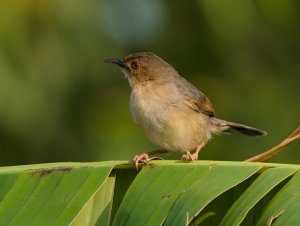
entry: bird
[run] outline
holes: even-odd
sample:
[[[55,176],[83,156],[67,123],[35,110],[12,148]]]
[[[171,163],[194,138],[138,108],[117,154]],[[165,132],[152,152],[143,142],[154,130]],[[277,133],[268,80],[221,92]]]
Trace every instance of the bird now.
[[[160,153],[173,152],[177,152],[182,153],[182,159],[188,161],[193,161],[197,160],[200,151],[215,134],[236,132],[250,136],[263,136],[267,134],[266,132],[249,126],[220,119],[215,116],[215,111],[210,100],[200,91],[193,85],[179,74],[172,66],[163,59],[151,52],[140,52],[131,54],[122,59],[108,59],[103,62],[107,63],[117,65],[128,79],[131,90],[129,105],[133,120],[145,135],[152,143],[160,148],[159,150],[144,152],[135,156],[132,160],[137,167],[139,163],[147,163],[150,156]]]

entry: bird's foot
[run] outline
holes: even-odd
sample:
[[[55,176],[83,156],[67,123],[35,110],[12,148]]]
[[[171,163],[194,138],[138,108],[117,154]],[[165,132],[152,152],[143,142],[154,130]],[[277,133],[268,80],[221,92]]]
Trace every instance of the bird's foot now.
[[[146,164],[151,160],[163,160],[163,159],[159,157],[155,157],[149,158],[149,156],[152,156],[156,154],[166,153],[168,151],[162,150],[156,150],[152,151],[143,153],[140,154],[135,156],[132,161],[135,165],[138,171],[138,165],[139,163]]]
[[[198,152],[196,152],[192,154],[188,151],[187,150],[186,155],[185,153],[182,157],[183,160],[190,161],[194,161],[198,159]]]
[[[140,154],[135,156],[132,161],[133,161],[135,165],[137,170],[138,170],[138,164],[140,163],[145,164],[149,161],[149,157],[148,153],[142,153]]]
[[[183,155],[182,158],[183,160],[190,161],[194,161],[198,159],[198,155],[200,151],[205,145],[207,143],[203,142],[201,144],[197,145],[197,146],[194,153],[192,154],[188,151],[185,152],[187,153]]]

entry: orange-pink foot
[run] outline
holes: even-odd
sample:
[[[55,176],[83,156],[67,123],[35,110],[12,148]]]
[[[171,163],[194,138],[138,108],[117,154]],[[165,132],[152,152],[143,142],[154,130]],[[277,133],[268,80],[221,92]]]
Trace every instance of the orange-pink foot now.
[[[194,161],[198,159],[198,152],[196,152],[192,154],[188,151],[187,152],[187,153],[182,156],[182,159],[188,161]]]
[[[135,156],[132,161],[133,161],[137,169],[138,169],[138,164],[141,163],[147,163],[149,161],[149,157],[148,153],[142,153],[140,154]]]
[[[194,161],[198,159],[198,155],[201,149],[205,146],[205,142],[203,142],[197,146],[194,153],[192,155],[188,150],[182,157],[182,159],[188,161]]]
[[[143,163],[143,164],[147,163],[151,160],[161,160],[162,158],[157,157],[149,158],[149,156],[152,156],[158,154],[165,153],[168,151],[162,150],[156,150],[152,151],[143,153],[140,154],[135,156],[132,161],[133,161],[137,169],[138,169],[138,165],[139,163]]]

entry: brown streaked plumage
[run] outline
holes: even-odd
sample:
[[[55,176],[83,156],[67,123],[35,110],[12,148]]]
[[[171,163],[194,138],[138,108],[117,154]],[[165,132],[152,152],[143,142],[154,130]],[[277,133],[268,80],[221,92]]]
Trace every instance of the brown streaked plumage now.
[[[247,126],[240,124],[219,119],[215,117],[215,113],[212,105],[207,97],[190,83],[178,74],[178,72],[169,64],[161,58],[152,53],[146,52],[142,52],[129,55],[124,60],[112,59],[104,61],[119,66],[128,80],[132,89],[130,100],[130,108],[133,119],[138,126],[150,141],[161,148],[161,152],[169,151],[183,153],[183,159],[190,160],[197,160],[199,152],[206,144],[212,135],[224,132],[236,131],[243,134],[253,136],[259,136],[266,135],[266,132]],[[140,162],[148,161],[148,153],[143,153],[134,157],[134,161],[136,165]],[[189,153],[193,150],[195,150],[194,154]],[[158,153],[158,150],[149,154]]]

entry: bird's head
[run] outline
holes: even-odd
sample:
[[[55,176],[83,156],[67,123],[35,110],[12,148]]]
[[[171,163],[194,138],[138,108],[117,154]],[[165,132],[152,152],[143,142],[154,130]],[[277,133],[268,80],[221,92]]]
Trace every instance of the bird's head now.
[[[156,55],[150,52],[143,52],[131,54],[127,56],[122,60],[118,59],[108,59],[103,62],[107,63],[114,64],[118,66],[122,71],[128,79],[132,88],[136,85],[144,85],[153,82],[161,82],[166,81],[172,77],[172,75],[177,74],[176,70],[172,66]]]

